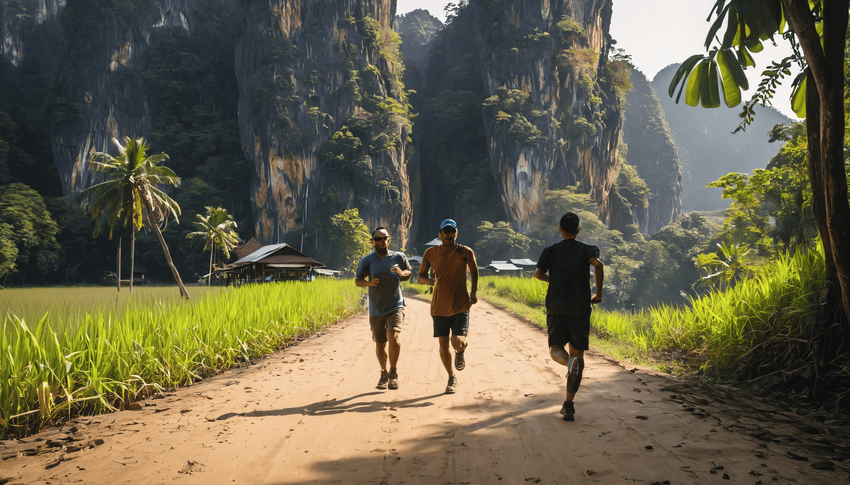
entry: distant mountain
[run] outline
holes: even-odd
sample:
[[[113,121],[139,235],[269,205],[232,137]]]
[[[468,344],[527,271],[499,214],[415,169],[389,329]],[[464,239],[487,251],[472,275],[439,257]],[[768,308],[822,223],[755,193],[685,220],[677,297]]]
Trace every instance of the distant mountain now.
[[[682,98],[678,104],[667,94],[668,86],[680,64],[673,64],[661,70],[652,81],[677,147],[682,167],[682,211],[687,212],[695,210],[708,211],[728,208],[729,201],[720,198],[721,190],[704,186],[730,172],[748,173],[757,168],[764,168],[781,147],[778,143],[768,143],[767,133],[774,125],[793,121],[772,107],[757,108],[755,120],[745,131],[731,134],[740,123],[740,107],[728,108],[724,105],[715,109],[687,106]],[[745,100],[749,96],[744,92]],[[775,100],[783,103],[787,100]]]
[[[623,129],[623,140],[628,147],[626,159],[636,170],[651,191],[646,229],[648,233],[652,234],[674,221],[681,211],[682,171],[677,149],[658,96],[645,75],[633,68],[630,74],[631,89],[626,96],[627,104]]]
[[[395,26],[394,30],[402,37],[402,43],[401,50],[405,57],[418,61],[424,59],[428,52],[435,36],[443,27],[443,23],[438,19],[432,16],[428,11],[421,9],[417,9],[406,14],[395,17]]]

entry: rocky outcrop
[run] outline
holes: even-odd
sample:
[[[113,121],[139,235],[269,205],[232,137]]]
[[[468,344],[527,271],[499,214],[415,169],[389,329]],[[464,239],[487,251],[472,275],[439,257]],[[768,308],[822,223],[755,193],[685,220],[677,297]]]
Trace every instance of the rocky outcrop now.
[[[628,146],[627,160],[637,171],[641,178],[645,181],[651,192],[648,209],[648,219],[645,230],[651,235],[675,220],[681,210],[681,185],[682,171],[677,149],[658,98],[651,84],[640,71],[632,68],[629,79],[632,86],[626,97],[627,103],[623,128],[623,141]]]
[[[113,151],[112,138],[149,136],[151,126],[151,113],[145,94],[143,73],[152,32],[157,28],[179,27],[190,33],[195,16],[217,12],[224,17],[231,17],[236,10],[235,0],[215,0],[200,2],[196,0],[148,0],[135,2],[119,1],[105,5],[82,1],[69,3],[61,17],[66,30],[63,63],[54,85],[53,94],[47,107],[51,115],[51,131],[54,159],[61,178],[64,194],[70,199],[93,182],[88,162],[94,153]]]
[[[425,58],[432,44],[434,38],[439,31],[443,26],[442,22],[438,19],[432,16],[428,11],[421,9],[416,9],[404,15],[396,16],[394,29],[398,32],[401,37],[403,42],[401,48],[405,57],[415,61],[419,61]]]
[[[29,50],[35,37],[44,35],[43,28],[62,29],[57,20],[59,15],[66,4],[66,0],[0,0],[0,34],[2,41],[0,45],[0,57],[14,66],[19,66]]]
[[[610,0],[563,1],[531,0],[515,0],[510,2],[471,2],[477,14],[477,36],[483,80],[489,95],[484,112],[484,126],[487,134],[492,172],[500,188],[501,200],[515,229],[524,233],[532,231],[533,218],[548,189],[578,183],[600,204],[600,217],[608,218],[610,190],[617,174],[617,151],[622,118],[622,109],[608,57],[611,40],[608,31],[612,9]]]
[[[243,32],[236,45],[236,68],[239,85],[240,134],[245,155],[256,167],[250,195],[254,203],[257,238],[265,243],[281,230],[284,234],[297,225],[309,227],[316,218],[356,207],[368,227],[387,226],[397,243],[407,244],[412,216],[408,171],[408,139],[411,129],[397,34],[391,30],[395,3],[381,1],[251,0],[243,2]]]

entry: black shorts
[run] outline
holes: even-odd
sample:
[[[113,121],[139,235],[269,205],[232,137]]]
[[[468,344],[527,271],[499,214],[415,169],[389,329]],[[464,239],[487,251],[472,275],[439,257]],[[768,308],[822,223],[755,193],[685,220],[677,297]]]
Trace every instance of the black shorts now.
[[[564,347],[568,342],[574,349],[584,351],[589,349],[590,314],[587,315],[547,315],[547,320],[548,342],[549,347],[558,346]]]
[[[448,337],[450,330],[453,336],[462,336],[466,337],[468,333],[469,321],[469,312],[463,312],[447,317],[433,316],[434,337]]]

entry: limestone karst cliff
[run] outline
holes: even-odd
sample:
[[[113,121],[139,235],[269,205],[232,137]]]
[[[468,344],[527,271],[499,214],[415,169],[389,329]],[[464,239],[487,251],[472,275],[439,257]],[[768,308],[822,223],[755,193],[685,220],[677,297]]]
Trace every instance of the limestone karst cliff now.
[[[62,31],[58,24],[58,17],[65,5],[67,0],[21,0],[13,1],[5,0],[0,3],[0,53],[0,57],[15,67],[20,66],[24,58],[28,55],[40,55],[39,46],[33,45],[39,43],[39,38],[49,37],[50,31]]]
[[[62,23],[65,28],[64,54],[54,87],[55,97],[48,109],[52,112],[51,129],[54,158],[66,197],[70,198],[93,183],[88,162],[96,151],[111,151],[111,138],[149,136],[152,116],[145,92],[143,71],[146,62],[152,31],[165,27],[177,27],[191,31],[195,17],[201,14],[235,12],[235,0],[216,0],[200,3],[194,0],[130,0],[101,3],[81,0],[69,3],[61,14]]]
[[[153,148],[181,154],[169,163],[180,169],[193,154],[188,147],[212,142],[201,135],[159,143],[166,133],[180,132],[183,112],[168,107],[167,80],[150,73],[175,60],[151,61],[163,31],[178,30],[195,37],[200,22],[235,29],[232,42],[239,137],[251,179],[249,193],[256,236],[264,243],[305,237],[318,247],[329,216],[356,207],[368,226],[389,226],[398,245],[407,247],[415,235],[414,215],[430,229],[433,221],[463,210],[465,222],[509,220],[521,233],[531,231],[535,212],[548,189],[578,184],[599,203],[601,217],[611,219],[611,192],[618,172],[617,151],[622,118],[623,68],[608,58],[611,0],[556,1],[524,0],[461,3],[452,14],[450,24],[438,30],[431,51],[415,69],[418,94],[407,91],[398,37],[393,31],[394,1],[237,0],[78,0],[74,2],[30,0],[62,34],[62,54],[46,108],[50,118],[53,156],[67,199],[94,182],[87,162],[95,151],[110,151],[112,137],[143,136],[153,139]],[[8,62],[26,55],[29,24],[1,9],[10,47],[2,51]],[[180,90],[198,102],[204,102],[204,92]],[[179,76],[178,68],[170,67],[168,75]],[[190,180],[194,171],[188,170],[180,175]],[[203,192],[200,181],[190,192]],[[423,137],[415,149],[411,140]]]
[[[676,219],[681,210],[681,186],[682,170],[675,144],[658,97],[653,89],[652,85],[640,71],[633,69],[630,75],[631,88],[626,98],[628,105],[625,111],[625,120],[623,128],[623,140],[628,146],[627,159],[646,183],[651,192],[649,202],[646,232],[653,234]]]
[[[618,169],[617,154],[622,114],[621,100],[627,79],[627,70],[607,58],[611,40],[607,30],[611,11],[610,1],[552,2],[524,0],[490,2],[473,0],[455,12],[438,34],[425,63],[421,87],[412,85],[424,97],[413,102],[421,114],[422,199],[423,215],[419,222],[429,227],[442,217],[456,211],[473,220],[509,220],[515,229],[526,234],[533,230],[534,215],[548,190],[578,183],[600,204],[600,215],[607,220],[610,214],[610,194]]]
[[[306,228],[309,238],[321,239],[327,229],[316,226],[325,222],[321,217],[356,207],[368,227],[387,226],[398,244],[407,244],[412,217],[408,169],[408,137],[412,128],[397,34],[391,30],[395,3],[382,1],[254,0],[243,2],[243,30],[236,47],[236,69],[239,82],[239,113],[243,150],[256,169],[251,189],[258,238],[265,243],[279,231],[286,233],[296,225]]]

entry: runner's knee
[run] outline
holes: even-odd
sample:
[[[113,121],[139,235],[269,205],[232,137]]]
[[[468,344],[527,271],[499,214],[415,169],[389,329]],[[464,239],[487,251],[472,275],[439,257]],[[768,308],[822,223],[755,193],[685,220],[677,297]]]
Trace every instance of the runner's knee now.
[[[461,351],[463,351],[467,345],[467,341],[465,337],[464,336],[460,336],[454,335],[456,336],[452,336],[452,344],[455,349]]]

